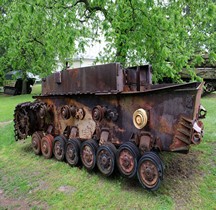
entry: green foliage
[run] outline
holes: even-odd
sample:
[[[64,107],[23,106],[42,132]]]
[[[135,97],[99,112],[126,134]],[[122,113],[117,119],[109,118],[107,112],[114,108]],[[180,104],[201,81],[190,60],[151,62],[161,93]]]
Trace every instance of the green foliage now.
[[[196,59],[188,65],[192,68],[202,60],[196,58],[205,52],[209,53],[212,64],[216,59],[216,36],[215,32],[216,26],[216,8],[214,0],[199,0],[195,1],[191,0],[168,1],[136,0],[119,0],[115,1],[95,0],[76,0],[55,1],[31,0],[25,1],[17,0],[13,1],[1,0],[0,8],[1,10],[0,20],[1,24],[0,35],[0,72],[11,66],[14,69],[20,69],[44,76],[50,73],[56,66],[59,60],[63,64],[66,58],[71,58],[76,53],[85,51],[85,47],[92,41],[99,41],[103,36],[107,44],[104,51],[98,59],[102,62],[121,62],[124,66],[142,64],[147,61],[153,65],[155,81],[165,76],[173,78],[178,78],[178,72],[182,70],[192,58]]]
[[[13,69],[20,69],[24,71],[29,71],[44,76],[52,71],[56,63],[56,59],[62,60],[72,54],[74,49],[74,42],[68,42],[68,40],[76,36],[76,32],[73,27],[69,27],[67,21],[63,20],[65,19],[63,9],[57,13],[46,7],[43,1],[34,2],[36,1],[20,1],[18,0],[9,2],[5,0],[3,7],[6,11],[2,21],[5,27],[1,27],[1,33],[7,49],[2,58],[2,61],[5,65],[1,67],[4,68],[11,65]]]

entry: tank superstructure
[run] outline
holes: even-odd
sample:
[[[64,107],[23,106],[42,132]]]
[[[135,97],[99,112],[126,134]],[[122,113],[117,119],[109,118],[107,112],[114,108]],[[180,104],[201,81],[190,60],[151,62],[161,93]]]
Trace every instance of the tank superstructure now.
[[[142,186],[150,190],[157,190],[163,177],[163,164],[157,152],[166,151],[188,153],[191,144],[199,144],[203,134],[203,124],[199,119],[205,117],[206,111],[200,104],[200,100],[203,83],[167,84],[153,85],[151,79],[151,65],[146,65],[124,69],[118,62],[109,64],[75,69],[68,69],[50,75],[42,80],[42,94],[35,97],[35,102],[28,102],[17,105],[14,115],[16,139],[23,139],[30,135],[32,139],[32,146],[35,154],[43,154],[45,158],[51,158],[53,154],[57,160],[66,160],[70,165],[75,166],[81,162],[86,169],[91,170],[97,166],[102,173],[107,176],[111,175],[116,166],[124,176],[131,178],[137,176]]]

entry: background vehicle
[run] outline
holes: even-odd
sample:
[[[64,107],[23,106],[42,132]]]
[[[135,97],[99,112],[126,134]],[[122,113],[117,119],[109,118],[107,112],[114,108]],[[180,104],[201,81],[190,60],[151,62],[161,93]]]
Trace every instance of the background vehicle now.
[[[202,78],[205,83],[204,84],[204,88],[203,86],[204,93],[210,93],[215,91],[216,89],[216,63],[210,63],[209,60],[208,55],[203,55],[204,62],[202,64],[198,65],[195,66],[195,72],[194,72],[198,77]],[[186,82],[192,81],[191,80],[191,76],[187,70],[185,69],[184,69],[179,73],[180,75],[182,80]],[[173,82],[172,78],[166,77],[163,78],[163,79],[158,82],[161,83],[171,83]],[[189,63],[191,62],[190,60]]]
[[[5,79],[3,85],[4,90],[4,94],[13,95],[20,95],[22,92],[23,85],[23,81],[21,73],[21,71],[10,71],[5,75]],[[35,81],[35,78],[33,78],[27,77],[26,86],[26,94],[30,94],[32,90],[32,87]]]
[[[195,72],[197,76],[201,77],[205,83],[204,86],[204,92],[209,93],[214,92],[216,89],[216,66],[210,65],[206,65],[201,66],[197,66],[195,69]],[[190,75],[186,73],[187,72],[183,70],[180,74],[182,79],[182,80],[187,82],[190,81]]]

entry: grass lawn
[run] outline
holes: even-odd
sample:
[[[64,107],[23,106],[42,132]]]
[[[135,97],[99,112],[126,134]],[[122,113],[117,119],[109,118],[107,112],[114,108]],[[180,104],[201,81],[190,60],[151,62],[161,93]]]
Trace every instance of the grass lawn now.
[[[46,160],[41,156],[35,156],[31,148],[30,138],[24,141],[15,142],[13,131],[13,110],[18,103],[32,100],[31,96],[40,92],[40,86],[38,85],[33,87],[33,92],[31,95],[11,96],[0,95],[0,182],[0,210],[3,209],[216,209],[216,122],[216,91],[202,99],[202,104],[208,111],[206,120],[203,120],[205,127],[205,135],[201,144],[191,149],[190,153],[186,155],[169,153],[163,153],[162,158],[165,164],[165,177],[158,191],[154,192],[148,192],[139,185],[138,180],[130,180],[122,177],[117,173],[111,177],[107,178],[100,174],[97,170],[90,173],[83,168],[76,167],[72,168],[67,163],[59,162],[54,159]]]
[[[41,91],[41,85],[34,85],[32,88],[32,93],[30,94],[14,96],[5,95],[2,93],[0,93],[0,122],[3,122],[8,121],[13,119],[13,112],[16,105],[23,102],[29,101],[33,101],[32,96],[35,95],[39,94]]]

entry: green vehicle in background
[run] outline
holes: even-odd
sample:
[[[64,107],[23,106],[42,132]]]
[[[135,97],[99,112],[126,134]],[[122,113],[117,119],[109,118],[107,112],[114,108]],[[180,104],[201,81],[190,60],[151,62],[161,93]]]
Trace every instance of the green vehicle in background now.
[[[35,78],[27,76],[27,78],[25,82],[23,82],[22,75],[21,76],[21,71],[11,71],[5,74],[5,78],[3,84],[4,94],[13,95],[18,95],[22,94],[22,91],[23,85],[26,85],[26,90],[25,94],[30,94],[32,90],[32,86],[33,86],[35,82]]]
[[[207,94],[216,91],[216,63],[210,63],[208,57],[208,55],[203,55],[203,63],[199,65],[195,65],[194,71],[195,75],[201,78],[205,83],[203,89],[203,94]],[[192,77],[185,67],[184,67],[180,73],[179,72],[181,80],[185,82],[190,82],[192,78],[190,77]],[[171,83],[175,82],[172,78],[166,77],[165,77],[158,82],[160,83]]]
[[[202,56],[203,60],[202,64],[198,65],[195,66],[195,74],[201,78],[202,78],[205,83],[204,86],[204,93],[210,93],[216,91],[216,62],[210,62],[208,54],[203,54]],[[188,71],[183,70],[180,74],[183,81],[190,81],[191,78],[187,72]]]
[[[199,66],[195,68],[195,72],[197,76],[201,77],[205,83],[204,86],[204,92],[206,93],[210,93],[216,91],[216,66]],[[180,74],[183,81],[187,81],[187,83],[191,79],[189,75],[186,71],[182,71]]]

